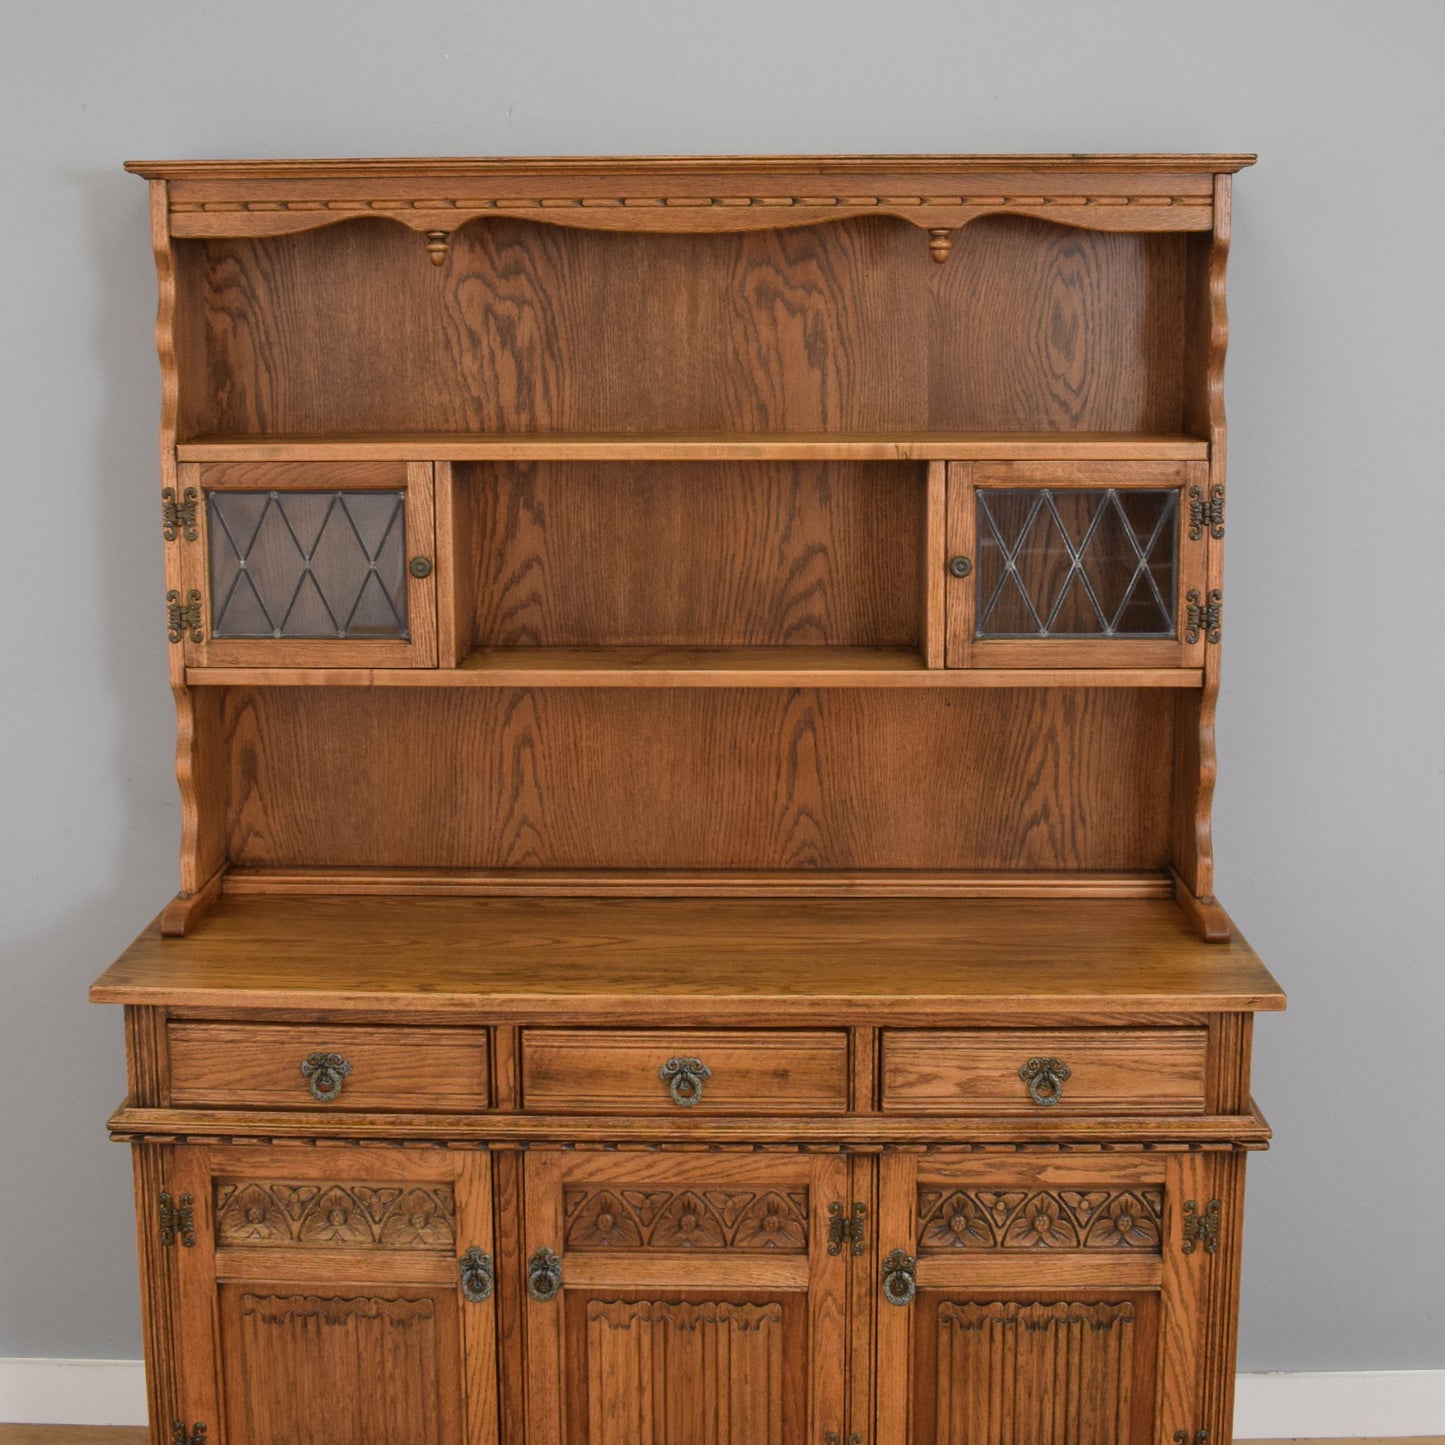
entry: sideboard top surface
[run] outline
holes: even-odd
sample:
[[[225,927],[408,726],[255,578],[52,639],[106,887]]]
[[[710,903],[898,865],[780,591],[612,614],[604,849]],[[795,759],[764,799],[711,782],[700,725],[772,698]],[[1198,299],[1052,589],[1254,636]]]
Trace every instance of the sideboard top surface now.
[[[899,1016],[978,1019],[1095,1011],[1132,1014],[1279,1010],[1286,1002],[1278,985],[1245,942],[1202,943],[1177,905],[1163,900],[832,900],[291,898],[224,897],[185,939],[165,938],[150,927],[91,989],[92,1001],[178,1007],[411,1011],[461,1009],[495,1018],[573,1015],[610,1023],[700,1013],[717,1022],[891,1021]]]

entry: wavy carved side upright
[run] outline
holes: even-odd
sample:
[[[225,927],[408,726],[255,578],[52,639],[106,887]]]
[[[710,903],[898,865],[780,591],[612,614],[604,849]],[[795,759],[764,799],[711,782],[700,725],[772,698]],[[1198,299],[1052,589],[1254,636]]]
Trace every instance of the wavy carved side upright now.
[[[1217,776],[1215,721],[1220,679],[1219,647],[1205,647],[1204,682],[1195,715],[1181,709],[1182,725],[1194,728],[1194,737],[1180,737],[1181,756],[1193,762],[1192,773],[1181,776],[1192,784],[1193,798],[1181,797],[1181,832],[1177,870],[1194,901],[1184,900],[1208,939],[1228,939],[1233,928],[1215,899],[1212,834],[1212,805]],[[1225,487],[1227,440],[1224,399],[1224,373],[1228,339],[1226,275],[1231,233],[1231,176],[1223,175],[1215,178],[1214,227],[1207,254],[1204,325],[1203,394],[1201,411],[1192,418],[1194,428],[1206,430],[1210,444],[1210,494]],[[1212,591],[1223,587],[1223,540],[1215,535],[1208,544],[1207,587]]]

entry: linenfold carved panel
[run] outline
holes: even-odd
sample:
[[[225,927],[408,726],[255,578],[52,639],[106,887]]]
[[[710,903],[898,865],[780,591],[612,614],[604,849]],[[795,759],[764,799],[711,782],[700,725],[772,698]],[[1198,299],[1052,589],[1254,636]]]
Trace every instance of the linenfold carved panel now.
[[[218,1181],[215,1187],[216,1242],[223,1246],[286,1245],[450,1250],[455,1242],[455,1202],[452,1187],[440,1183],[425,1186],[318,1182],[288,1183],[245,1181]]]
[[[1133,1249],[1160,1252],[1163,1209],[1163,1189],[1146,1187],[1127,1190],[918,1190],[919,1250]]]
[[[725,1249],[805,1254],[808,1242],[808,1190],[671,1190],[582,1187],[564,1191],[565,1245],[570,1250],[659,1249]]]
[[[938,1307],[938,1361],[934,1435],[938,1445],[1080,1445],[1124,1445],[1132,1436],[1136,1313],[1132,1302],[943,1302]]]
[[[778,1303],[635,1301],[589,1301],[586,1320],[589,1427],[588,1445],[669,1445],[673,1442],[714,1441],[722,1445],[784,1445],[784,1315]]]

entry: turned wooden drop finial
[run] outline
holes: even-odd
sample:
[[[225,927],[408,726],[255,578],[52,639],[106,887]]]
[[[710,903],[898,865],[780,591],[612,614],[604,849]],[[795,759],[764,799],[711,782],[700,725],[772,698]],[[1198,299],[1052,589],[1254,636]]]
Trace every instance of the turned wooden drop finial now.
[[[427,249],[433,265],[439,267],[444,263],[449,251],[449,233],[442,230],[433,230],[425,233],[427,241]]]
[[[951,250],[952,240],[952,231],[945,228],[929,229],[929,248],[933,259],[937,264],[942,264],[947,260]]]

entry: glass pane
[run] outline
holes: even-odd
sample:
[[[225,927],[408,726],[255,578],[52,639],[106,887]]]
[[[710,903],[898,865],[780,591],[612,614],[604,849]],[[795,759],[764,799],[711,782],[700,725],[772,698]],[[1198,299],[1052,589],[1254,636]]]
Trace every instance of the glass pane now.
[[[213,632],[214,637],[331,638],[408,638],[404,491],[211,491],[207,493]]]
[[[1078,637],[1167,638],[1175,636],[1178,490],[980,488],[976,493],[977,550],[975,635],[980,638]]]

